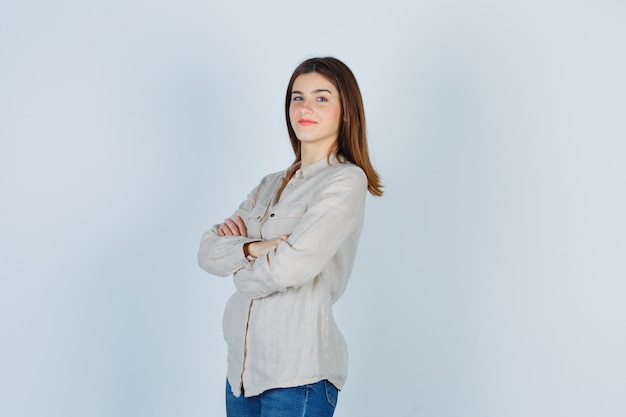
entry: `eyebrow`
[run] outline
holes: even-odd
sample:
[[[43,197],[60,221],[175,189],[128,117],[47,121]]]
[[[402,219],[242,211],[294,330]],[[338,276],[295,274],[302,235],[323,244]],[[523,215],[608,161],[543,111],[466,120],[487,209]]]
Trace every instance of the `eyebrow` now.
[[[328,92],[326,93],[332,94],[330,90],[326,89],[316,89],[311,91],[312,94],[315,94],[323,92]],[[293,94],[303,94],[302,91],[298,90],[294,90],[290,93]]]

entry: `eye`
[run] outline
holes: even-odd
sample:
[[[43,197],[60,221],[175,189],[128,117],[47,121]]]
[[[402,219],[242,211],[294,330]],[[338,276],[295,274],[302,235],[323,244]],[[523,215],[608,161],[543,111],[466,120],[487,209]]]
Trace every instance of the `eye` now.
[[[316,100],[320,102],[327,102],[328,100],[324,97],[318,97]]]
[[[294,96],[292,99],[292,101],[301,101],[304,99],[300,96]]]

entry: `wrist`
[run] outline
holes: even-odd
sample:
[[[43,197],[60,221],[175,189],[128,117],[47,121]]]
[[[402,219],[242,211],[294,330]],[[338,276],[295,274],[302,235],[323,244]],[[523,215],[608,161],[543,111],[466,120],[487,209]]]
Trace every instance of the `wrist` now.
[[[256,259],[257,257],[251,254],[250,251],[250,245],[255,242],[248,242],[243,245],[243,250],[245,258],[251,261],[252,260]]]

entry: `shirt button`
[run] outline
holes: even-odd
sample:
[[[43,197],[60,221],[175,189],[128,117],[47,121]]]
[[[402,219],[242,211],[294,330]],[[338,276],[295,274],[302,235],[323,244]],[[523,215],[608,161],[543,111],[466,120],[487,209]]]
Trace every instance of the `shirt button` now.
[[[271,217],[273,218],[275,215],[275,213],[271,213],[270,216]]]

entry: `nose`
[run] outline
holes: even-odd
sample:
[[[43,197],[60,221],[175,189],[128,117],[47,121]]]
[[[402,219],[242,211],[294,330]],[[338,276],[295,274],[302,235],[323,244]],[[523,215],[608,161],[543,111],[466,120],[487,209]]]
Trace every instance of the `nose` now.
[[[312,113],[312,108],[308,102],[303,100],[299,108],[301,114],[304,115],[308,115]]]

